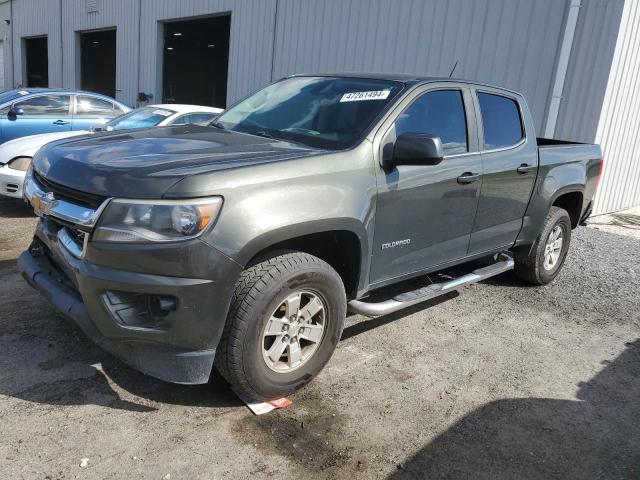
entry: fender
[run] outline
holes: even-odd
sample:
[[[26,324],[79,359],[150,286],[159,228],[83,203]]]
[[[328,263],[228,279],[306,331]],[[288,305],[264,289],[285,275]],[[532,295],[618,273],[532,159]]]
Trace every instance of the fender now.
[[[531,249],[539,234],[542,225],[547,214],[557,199],[563,195],[570,193],[580,193],[584,196],[585,189],[584,185],[576,184],[572,184],[557,189],[550,197],[544,198],[538,194],[536,203],[530,206],[523,220],[523,225],[514,245],[514,247],[527,246]],[[583,204],[581,210],[585,210]]]
[[[350,232],[356,236],[358,241],[360,252],[359,264],[360,270],[358,277],[358,290],[362,289],[368,273],[369,263],[369,241],[365,225],[357,219],[342,217],[343,218],[322,219],[284,226],[263,233],[247,242],[237,254],[232,256],[233,260],[244,267],[259,253],[277,244],[290,240],[309,235],[342,231]]]

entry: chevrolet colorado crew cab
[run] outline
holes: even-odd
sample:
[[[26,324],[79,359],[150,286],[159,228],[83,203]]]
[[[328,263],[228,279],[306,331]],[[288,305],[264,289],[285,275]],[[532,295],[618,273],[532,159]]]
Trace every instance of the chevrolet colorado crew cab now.
[[[235,389],[255,399],[270,399],[292,393],[310,381],[328,362],[340,338],[348,310],[370,316],[383,315],[510,269],[523,279],[538,286],[553,281],[564,263],[573,229],[588,218],[603,161],[599,146],[535,138],[533,121],[523,97],[516,92],[468,81],[395,75],[306,75],[284,78],[234,105],[208,126],[188,125],[102,133],[51,142],[35,153],[23,192],[40,218],[31,247],[18,258],[23,277],[84,330],[92,340],[140,371],[170,382],[190,384],[207,383],[214,364]],[[384,299],[384,287],[456,265],[462,274]]]

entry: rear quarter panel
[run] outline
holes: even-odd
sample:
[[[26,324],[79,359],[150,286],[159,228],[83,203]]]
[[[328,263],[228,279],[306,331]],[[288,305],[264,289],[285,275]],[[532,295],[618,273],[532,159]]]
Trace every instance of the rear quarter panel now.
[[[561,146],[543,146],[538,148],[539,154],[539,169],[531,200],[525,215],[523,223],[523,228],[516,242],[516,246],[534,243],[549,210],[557,198],[566,193],[573,192],[580,192],[583,196],[581,215],[585,211],[592,200],[596,190],[598,173],[602,159],[602,153],[599,145],[579,144],[570,144]]]

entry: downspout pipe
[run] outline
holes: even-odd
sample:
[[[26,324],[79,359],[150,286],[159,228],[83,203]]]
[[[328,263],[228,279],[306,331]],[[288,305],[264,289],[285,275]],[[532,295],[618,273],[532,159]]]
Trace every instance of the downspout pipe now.
[[[560,105],[563,96],[563,92],[573,44],[582,0],[571,0],[567,20],[565,25],[561,47],[557,65],[552,94],[544,130],[544,137],[549,138],[553,138],[559,113]]]

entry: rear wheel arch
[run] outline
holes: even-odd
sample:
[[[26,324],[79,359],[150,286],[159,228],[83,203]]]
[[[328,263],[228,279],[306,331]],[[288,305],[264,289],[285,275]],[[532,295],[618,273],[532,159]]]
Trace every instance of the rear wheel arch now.
[[[572,228],[576,228],[578,226],[582,210],[584,195],[582,191],[578,190],[572,190],[568,191],[561,191],[553,200],[550,207],[559,207],[566,211],[570,215]]]

